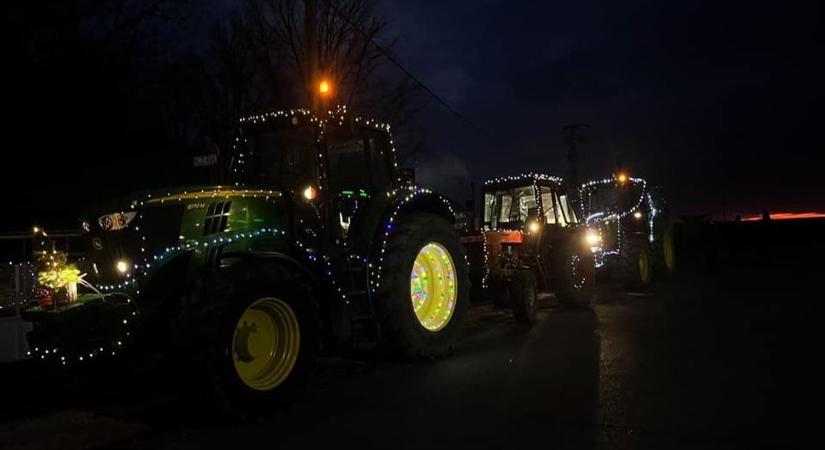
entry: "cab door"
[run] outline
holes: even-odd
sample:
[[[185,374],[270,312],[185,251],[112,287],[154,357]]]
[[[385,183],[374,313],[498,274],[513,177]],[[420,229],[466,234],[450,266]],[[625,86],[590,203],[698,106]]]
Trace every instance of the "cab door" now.
[[[393,185],[390,154],[387,135],[378,131],[357,126],[336,125],[329,125],[325,133],[326,163],[326,187],[329,200],[328,228],[335,242],[353,252],[366,253],[374,231],[377,227],[387,202],[386,193]]]

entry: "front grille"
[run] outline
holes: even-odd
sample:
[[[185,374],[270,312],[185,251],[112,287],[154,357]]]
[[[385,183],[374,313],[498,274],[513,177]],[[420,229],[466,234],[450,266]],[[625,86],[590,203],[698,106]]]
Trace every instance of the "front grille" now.
[[[231,205],[231,201],[225,202],[216,202],[209,205],[204,221],[203,232],[204,235],[209,235],[222,232],[228,230],[228,223],[229,213]]]

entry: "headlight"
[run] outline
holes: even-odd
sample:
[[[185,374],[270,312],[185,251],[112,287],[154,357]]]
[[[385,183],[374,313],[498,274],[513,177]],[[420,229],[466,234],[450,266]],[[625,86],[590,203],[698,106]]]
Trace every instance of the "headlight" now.
[[[600,234],[594,231],[590,230],[587,233],[585,238],[588,245],[592,247],[595,247],[600,245],[602,240],[602,238]]]
[[[98,223],[103,230],[108,231],[115,231],[125,229],[135,217],[137,213],[135,212],[128,212],[124,213],[114,213],[102,216],[98,219]]]
[[[118,260],[115,264],[115,268],[120,275],[125,276],[130,272],[131,265],[125,260]]]

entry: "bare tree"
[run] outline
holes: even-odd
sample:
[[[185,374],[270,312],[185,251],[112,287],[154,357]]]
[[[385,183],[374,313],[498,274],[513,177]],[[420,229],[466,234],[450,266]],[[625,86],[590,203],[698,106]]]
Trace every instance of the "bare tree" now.
[[[334,81],[337,102],[358,108],[374,110],[375,101],[382,97],[391,99],[393,92],[378,92],[376,80],[377,69],[386,61],[373,43],[382,39],[386,31],[386,23],[377,12],[374,0],[323,0],[319,2],[316,34],[317,38],[317,48],[307,49],[304,28],[304,2],[300,0],[246,0],[244,9],[245,19],[253,34],[262,64],[272,80],[276,79],[276,72],[292,74],[289,78],[293,85],[311,89],[317,81],[316,77],[327,77]],[[309,64],[310,52],[315,52],[319,74],[310,73]],[[396,94],[406,85],[395,83],[390,89],[395,92],[395,102],[401,98]],[[307,101],[309,93],[304,91],[303,100]],[[392,41],[384,44],[387,48],[392,47]]]

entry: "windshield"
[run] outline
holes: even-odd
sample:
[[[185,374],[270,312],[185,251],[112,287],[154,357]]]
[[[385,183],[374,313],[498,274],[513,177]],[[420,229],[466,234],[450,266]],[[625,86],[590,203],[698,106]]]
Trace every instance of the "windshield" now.
[[[535,196],[534,188],[531,184],[530,186],[520,187],[485,193],[484,208],[484,224],[494,229],[499,227],[512,229],[521,228],[529,217],[537,215],[538,208]]]
[[[241,155],[238,170],[233,172],[243,174],[244,181],[257,184],[282,188],[293,188],[315,183],[317,178],[317,166],[315,161],[317,150],[314,127],[304,127],[259,132],[245,136],[245,147],[248,154],[246,158]]]

